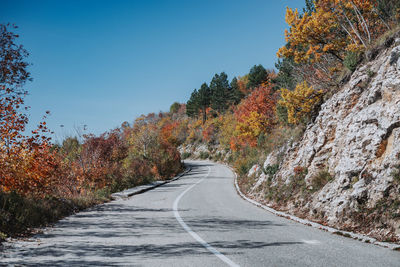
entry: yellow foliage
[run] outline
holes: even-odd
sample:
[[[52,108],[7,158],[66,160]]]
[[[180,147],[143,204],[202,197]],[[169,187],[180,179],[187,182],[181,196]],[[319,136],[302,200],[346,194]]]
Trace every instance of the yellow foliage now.
[[[287,8],[285,20],[289,26],[289,30],[285,30],[285,37],[287,45],[279,49],[277,53],[278,57],[293,58],[296,63],[311,63],[320,62],[327,55],[339,61],[343,61],[346,51],[358,52],[366,48],[368,44],[382,32],[383,23],[378,17],[376,11],[375,2],[370,0],[355,0],[351,1],[339,0],[321,0],[315,2],[315,11],[300,15],[297,9]]]
[[[317,104],[320,102],[322,95],[322,90],[316,91],[304,81],[304,82],[297,84],[296,88],[292,91],[284,88],[281,89],[281,100],[279,100],[279,104],[287,108],[288,112],[288,122],[294,124],[298,124],[301,120],[309,115]]]
[[[255,111],[251,111],[250,114],[241,121],[238,122],[236,126],[235,133],[236,135],[248,140],[254,140],[255,142],[254,138],[259,136],[263,131],[265,127],[265,120],[264,116]]]
[[[234,134],[237,122],[233,113],[227,113],[219,117],[221,122],[220,130],[219,139],[220,144],[225,148],[230,148],[231,146],[231,141],[232,137]]]

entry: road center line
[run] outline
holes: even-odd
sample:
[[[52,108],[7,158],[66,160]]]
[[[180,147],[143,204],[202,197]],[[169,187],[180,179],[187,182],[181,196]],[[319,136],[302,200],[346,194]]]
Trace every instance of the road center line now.
[[[175,200],[173,204],[173,209],[174,215],[177,220],[180,224],[191,236],[208,250],[220,259],[230,266],[234,267],[238,267],[239,265],[235,263],[205,241],[186,224],[180,215],[178,209],[178,204],[181,198],[189,191],[195,186],[201,182],[210,175],[211,169],[208,165],[208,171],[207,175],[189,187],[178,196]]]

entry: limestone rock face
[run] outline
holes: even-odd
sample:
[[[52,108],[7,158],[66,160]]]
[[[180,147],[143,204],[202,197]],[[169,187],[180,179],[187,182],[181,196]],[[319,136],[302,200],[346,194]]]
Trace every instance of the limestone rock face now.
[[[343,219],[344,214],[350,210],[355,210],[362,205],[367,208],[372,207],[389,194],[393,184],[393,171],[397,170],[400,163],[400,40],[396,40],[391,48],[382,51],[371,61],[357,69],[352,75],[350,80],[342,89],[323,104],[319,114],[313,123],[308,126],[301,141],[297,145],[296,149],[290,149],[285,156],[278,172],[275,176],[278,180],[288,183],[294,174],[294,168],[300,166],[308,170],[305,180],[308,186],[317,174],[322,171],[328,171],[335,179],[331,182],[326,184],[313,198],[310,208],[322,212],[327,222],[334,225]]]
[[[249,177],[255,175],[259,175],[261,172],[261,167],[257,164],[256,164],[252,166],[248,172],[248,175]]]

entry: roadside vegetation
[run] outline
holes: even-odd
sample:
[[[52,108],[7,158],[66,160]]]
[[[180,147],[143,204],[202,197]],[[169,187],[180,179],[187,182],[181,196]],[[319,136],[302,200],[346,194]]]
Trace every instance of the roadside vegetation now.
[[[152,181],[171,178],[182,170],[180,155],[176,148],[182,141],[176,126],[176,119],[185,114],[180,110],[174,110],[174,113],[167,112],[138,117],[132,124],[124,123],[118,128],[96,136],[90,134],[79,137],[68,137],[60,144],[54,144],[51,139],[51,132],[46,125],[46,117],[50,112],[44,114],[43,120],[36,129],[29,133],[24,133],[28,123],[29,108],[24,104],[24,98],[28,92],[24,89],[27,82],[31,79],[26,60],[28,53],[17,41],[18,36],[12,32],[15,27],[11,25],[0,25],[0,186],[0,240],[8,236],[22,235],[29,232],[33,228],[53,222],[71,213],[108,200],[113,192]]]
[[[0,238],[24,232],[28,228],[45,224],[72,212],[106,200],[110,193],[156,179],[166,179],[173,176],[181,170],[181,156],[177,149],[204,145],[208,150],[200,153],[199,158],[225,161],[232,165],[241,176],[245,177],[251,167],[257,163],[261,164],[269,153],[288,143],[293,143],[300,139],[306,127],[316,116],[322,103],[335,93],[348,79],[362,61],[366,61],[375,48],[389,40],[388,32],[398,30],[400,18],[400,3],[394,0],[320,0],[316,1],[306,0],[303,11],[287,8],[286,19],[289,28],[285,33],[286,43],[277,53],[279,59],[275,66],[276,70],[265,69],[262,65],[254,65],[247,74],[229,79],[226,73],[215,74],[209,82],[205,82],[193,91],[187,103],[172,103],[170,111],[138,117],[132,124],[126,122],[120,127],[98,136],[84,135],[82,139],[71,137],[64,140],[62,144],[53,144],[49,137],[51,132],[46,126],[45,119],[32,134],[25,136],[23,132],[28,122],[24,102],[25,91],[21,89],[30,78],[25,60],[28,54],[24,48],[16,44],[17,36],[12,33],[12,26],[3,24],[0,28],[0,73],[0,114]],[[294,193],[309,195],[333,179],[324,169],[313,181],[313,189],[306,189],[304,182],[304,169],[299,165],[292,185],[282,185],[278,190],[270,192],[264,197],[281,201],[288,201]],[[193,151],[183,149],[182,158],[194,157]],[[248,188],[248,178],[243,178],[239,183]],[[279,163],[272,169],[266,170],[269,175],[277,170]]]

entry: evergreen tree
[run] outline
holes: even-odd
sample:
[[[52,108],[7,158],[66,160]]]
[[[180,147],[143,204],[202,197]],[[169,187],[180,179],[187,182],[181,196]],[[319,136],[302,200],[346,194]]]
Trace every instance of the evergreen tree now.
[[[197,117],[198,115],[198,111],[199,107],[198,102],[198,93],[197,89],[194,89],[189,100],[188,101],[186,105],[186,114],[190,117]]]
[[[211,91],[207,83],[203,83],[201,86],[201,87],[198,92],[197,103],[198,101],[198,107],[200,110],[202,114],[203,123],[205,122],[207,118],[206,115],[206,111],[209,106],[210,108],[211,96]]]
[[[278,70],[279,71],[277,77],[273,79],[273,83],[277,85],[277,89],[284,88],[291,90],[295,89],[296,83],[293,64],[294,65],[295,64],[292,59],[288,58],[283,58],[282,60],[278,60],[278,61],[275,65],[275,66]]]
[[[174,102],[170,107],[170,113],[174,113],[178,112],[178,111],[181,106],[181,104],[177,102]]]
[[[232,103],[236,105],[240,103],[241,99],[244,98],[245,95],[244,94],[242,91],[240,91],[236,76],[234,77],[231,82],[230,85],[232,92],[232,100],[231,98]]]
[[[247,85],[247,89],[251,89],[255,88],[259,86],[268,79],[268,73],[266,69],[260,64],[261,65],[254,65],[250,70],[248,79],[249,81]]]
[[[223,71],[220,75],[216,74],[213,78],[210,83],[211,99],[211,108],[221,113],[225,111],[229,106],[229,103],[232,96],[232,91],[229,84],[228,77]]]

